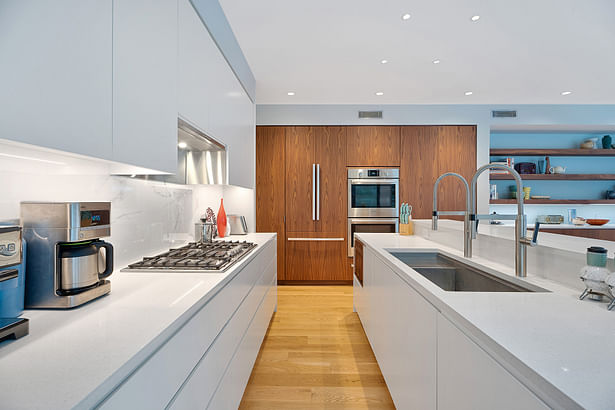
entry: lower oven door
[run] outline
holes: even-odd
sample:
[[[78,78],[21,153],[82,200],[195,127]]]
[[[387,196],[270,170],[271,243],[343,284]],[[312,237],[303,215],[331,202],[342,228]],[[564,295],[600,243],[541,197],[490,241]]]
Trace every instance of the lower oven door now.
[[[354,257],[354,233],[394,233],[398,232],[399,226],[399,222],[398,218],[348,218],[348,257]]]

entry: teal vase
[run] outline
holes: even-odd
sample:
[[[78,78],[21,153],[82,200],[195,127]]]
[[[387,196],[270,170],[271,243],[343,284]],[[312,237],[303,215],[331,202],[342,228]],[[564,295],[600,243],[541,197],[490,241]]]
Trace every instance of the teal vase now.
[[[612,146],[612,139],[610,135],[605,135],[602,139],[602,144],[604,149],[610,149]]]

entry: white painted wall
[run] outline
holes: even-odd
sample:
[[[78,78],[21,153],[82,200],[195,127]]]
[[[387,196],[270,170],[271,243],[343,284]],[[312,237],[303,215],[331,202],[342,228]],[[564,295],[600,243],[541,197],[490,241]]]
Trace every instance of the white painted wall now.
[[[257,105],[256,125],[434,125],[438,124],[465,125],[477,125],[477,166],[483,165],[489,162],[489,152],[490,132],[493,127],[502,127],[518,125],[553,125],[590,126],[604,126],[604,129],[615,129],[615,105],[446,105],[321,105]],[[478,209],[480,213],[489,211],[489,184],[487,172],[479,179],[478,196]],[[517,110],[518,117],[514,119],[496,119],[491,117],[491,110]],[[358,110],[383,110],[383,118],[376,120],[358,118]]]

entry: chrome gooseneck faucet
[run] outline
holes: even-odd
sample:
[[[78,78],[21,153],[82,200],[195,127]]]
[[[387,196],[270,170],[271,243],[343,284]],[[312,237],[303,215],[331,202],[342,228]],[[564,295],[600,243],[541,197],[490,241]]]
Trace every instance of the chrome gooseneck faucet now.
[[[472,236],[470,224],[471,202],[470,191],[468,183],[464,177],[457,173],[451,172],[447,172],[438,177],[434,184],[433,195],[432,230],[438,230],[438,220],[440,215],[459,215],[464,216],[464,257],[470,258],[472,254],[471,242]],[[441,180],[448,176],[452,176],[461,180],[465,186],[466,194],[466,207],[465,211],[437,211],[437,198],[438,186]]]
[[[526,238],[527,231],[526,220],[524,213],[524,202],[521,176],[512,168],[504,165],[496,164],[488,164],[478,169],[472,179],[472,198],[471,196],[472,211],[470,217],[470,222],[471,238],[475,239],[479,220],[515,220],[515,274],[519,277],[527,277],[527,246],[536,246],[540,225],[540,223],[536,222],[532,240]],[[516,182],[517,188],[517,215],[502,215],[496,214],[476,215],[476,190],[478,177],[485,171],[490,169],[502,169],[507,171],[512,175]],[[472,250],[471,239],[469,253],[471,256]]]

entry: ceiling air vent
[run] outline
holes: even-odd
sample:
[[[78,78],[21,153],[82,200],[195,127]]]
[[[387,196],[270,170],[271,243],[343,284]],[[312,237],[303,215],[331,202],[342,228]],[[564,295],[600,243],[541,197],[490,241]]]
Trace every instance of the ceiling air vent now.
[[[516,118],[517,114],[516,110],[495,110],[493,111],[492,112],[492,117],[495,118]]]
[[[359,114],[359,118],[360,118],[381,119],[383,115],[383,111],[359,111],[358,114]]]

